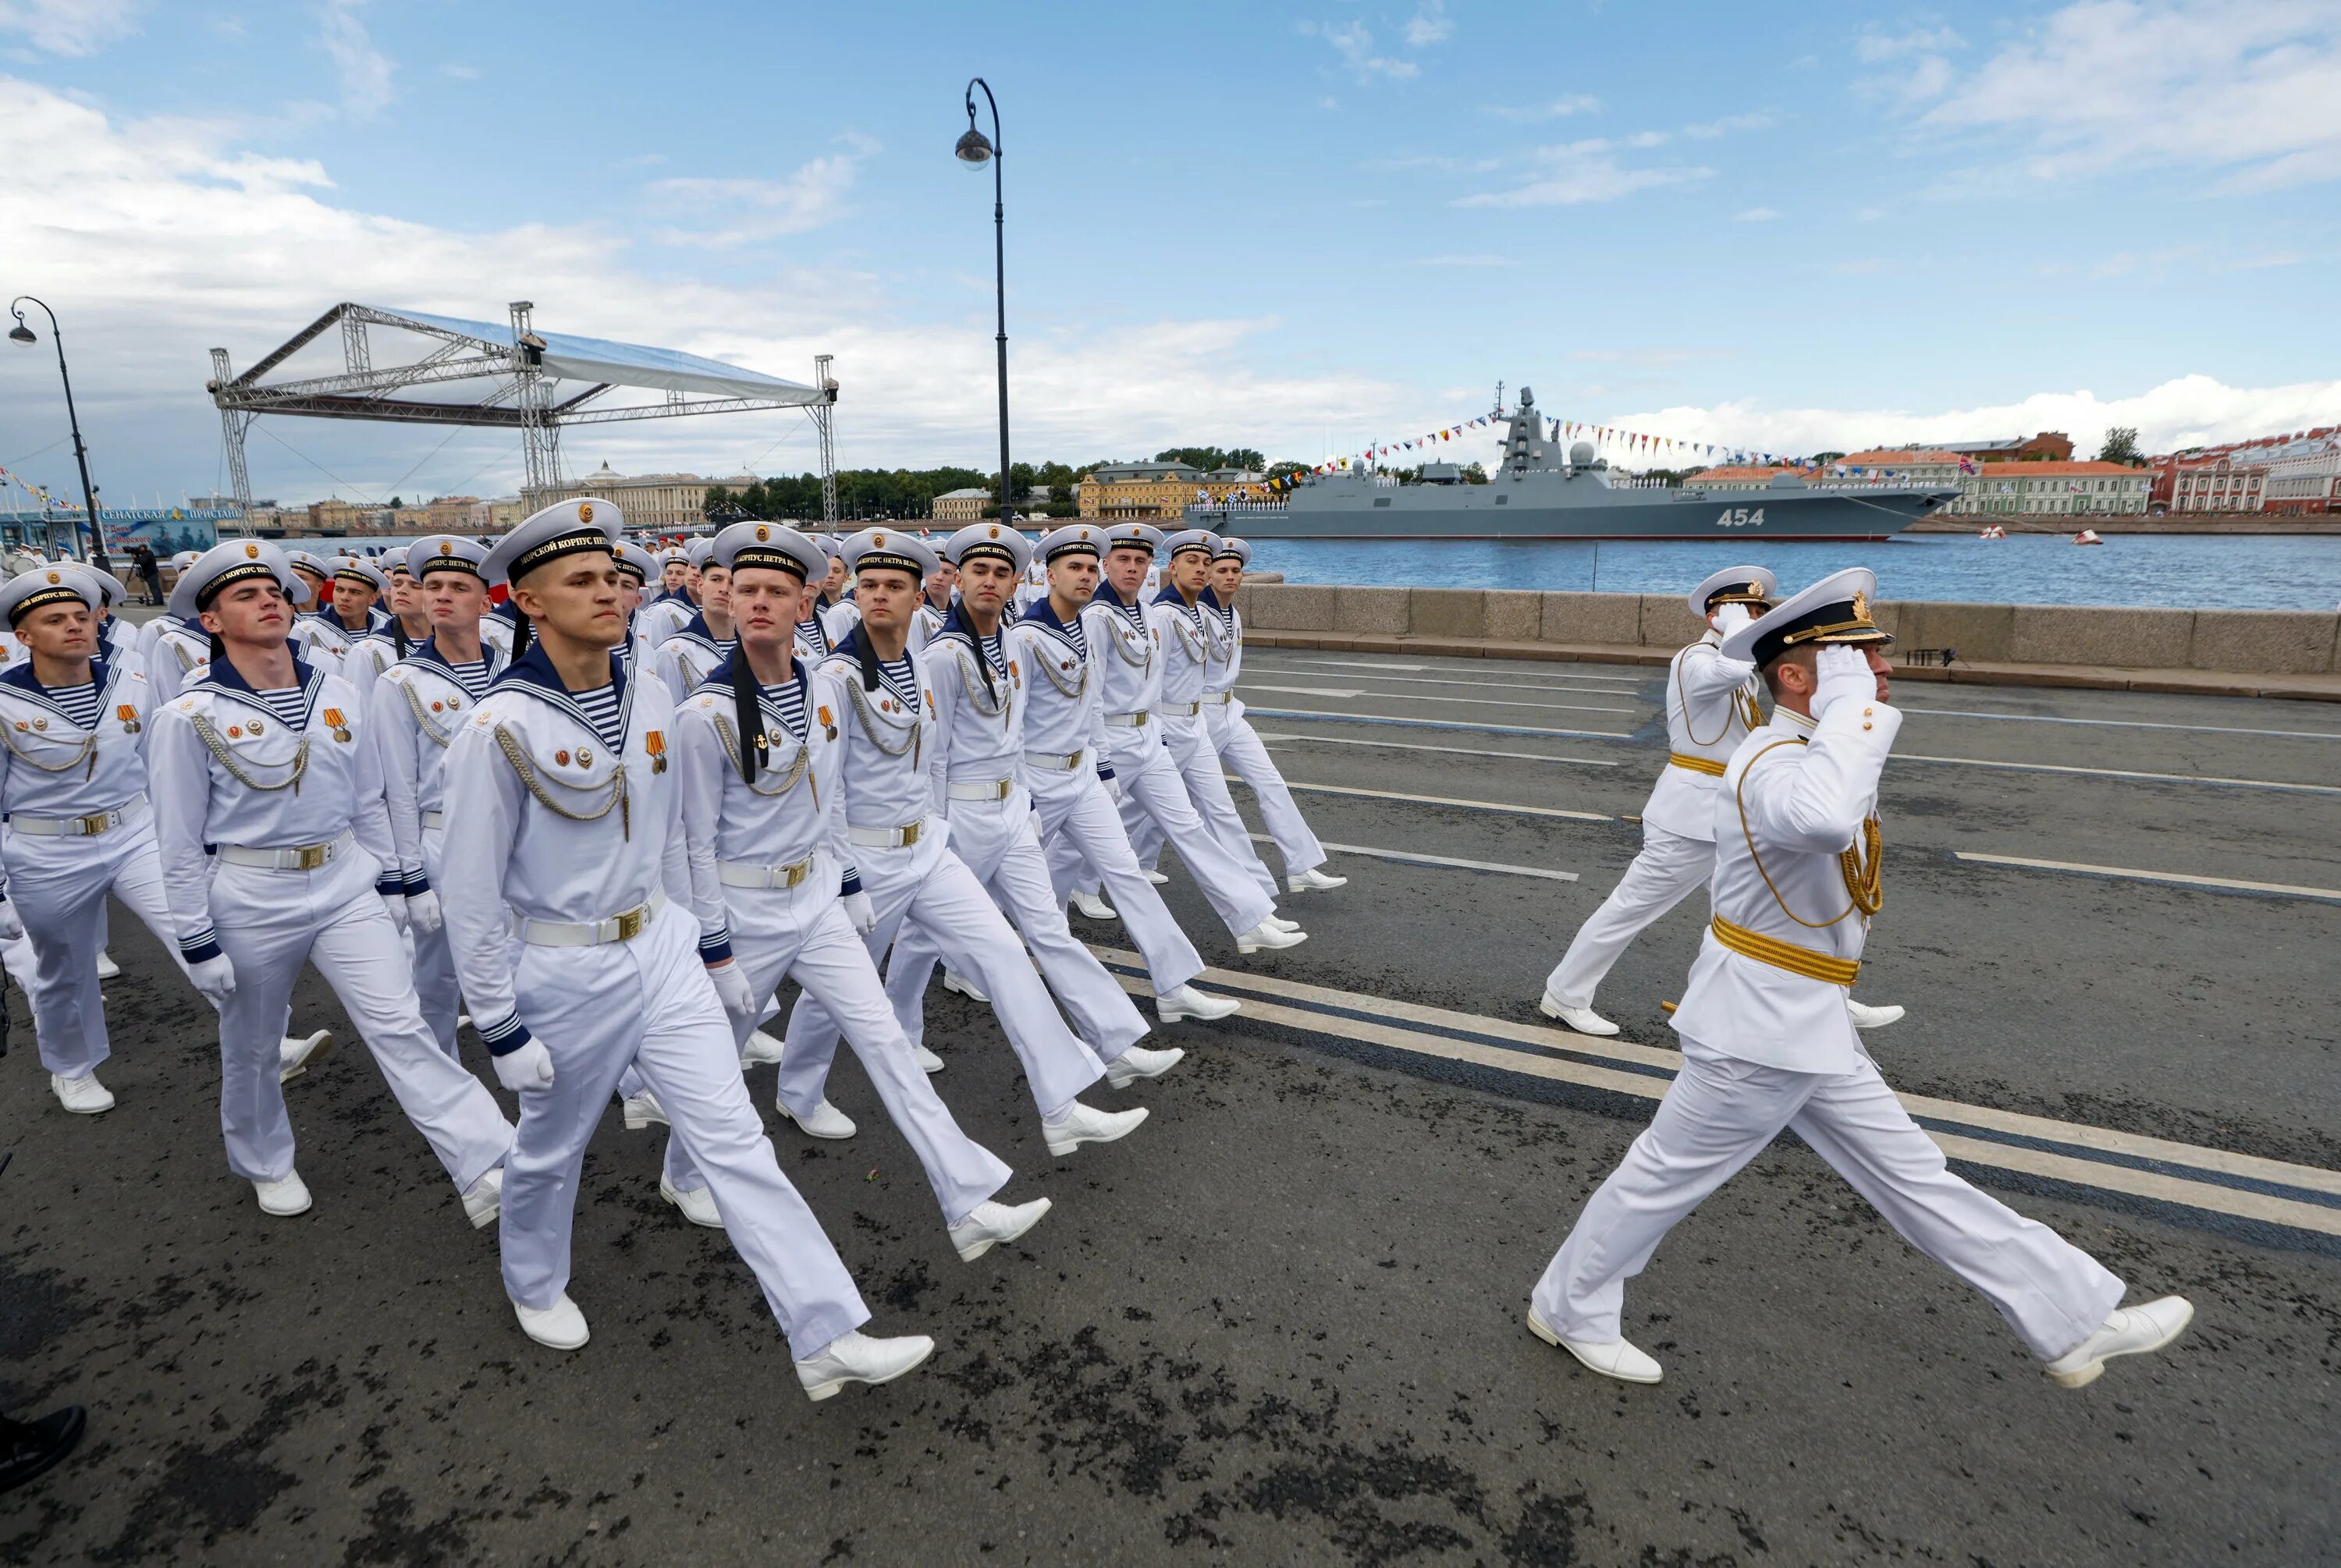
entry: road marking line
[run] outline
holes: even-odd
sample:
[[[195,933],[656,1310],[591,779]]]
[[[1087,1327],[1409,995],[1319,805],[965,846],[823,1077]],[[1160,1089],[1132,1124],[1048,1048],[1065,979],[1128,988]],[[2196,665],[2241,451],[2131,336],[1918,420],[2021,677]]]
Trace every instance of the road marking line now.
[[[1632,714],[1641,711],[1639,708],[1601,705],[1555,704],[1510,700],[1457,697],[1430,694],[1372,692],[1378,700],[1469,706],[1509,706],[1541,710]],[[1249,680],[1240,680],[1238,694],[1250,690],[1282,690],[1290,691],[1303,689],[1278,687],[1256,687]],[[1310,692],[1320,695],[1340,695],[1333,692]]]
[[[1265,743],[1293,742],[1312,745],[1339,745],[1420,751],[1440,755],[1485,757],[1614,769],[1623,765],[1617,760],[1519,753],[1503,750],[1475,749],[1330,736],[1308,736],[1255,731],[1256,738]]]
[[[2096,727],[2138,728],[2205,733],[2341,741],[2341,731],[2323,732],[2187,724],[2169,722],[1961,710],[1950,710],[1903,706],[1901,710],[1908,713],[2004,721],[2028,721]]]
[[[2341,903],[2341,889],[2336,889],[2113,867],[1977,852],[1953,851],[1954,858],[1963,861],[2102,878],[2201,888],[2224,891],[2274,895]]]
[[[1506,814],[1537,816],[1581,821],[1611,822],[1621,819],[1606,814],[1547,807],[1493,802],[1325,784],[1307,783],[1287,779],[1289,789]],[[1237,775],[1223,775],[1231,784],[1243,782]]]
[[[1332,689],[1260,684],[1246,681],[1244,690],[1341,699],[1353,699],[1366,694],[1358,689]]]
[[[1898,1100],[1949,1157],[1974,1165],[2325,1236],[2341,1236],[2341,1172],[1922,1096],[1898,1094]],[[1311,1034],[1619,1093],[1651,1102],[1662,1097],[1681,1063],[1679,1052],[1613,1038],[1599,1038],[1370,995],[1340,991],[1260,974],[1209,968],[1199,979],[1244,1000],[1242,1018]],[[1133,995],[1151,993],[1142,961],[1136,954],[1097,945],[1092,949]]]
[[[1326,711],[1247,707],[1248,712],[1267,718],[1340,722],[1549,738],[1633,740],[1632,733],[1556,728],[1501,725]]]
[[[1641,685],[1641,680],[1629,680],[1625,678],[1580,678],[1580,684],[1575,685],[1539,682],[1448,679],[1423,677],[1367,675],[1359,678],[1376,679],[1398,683],[1487,687],[1553,691],[1590,690],[1596,694],[1628,695],[1627,691],[1615,691],[1582,685],[1582,680],[1600,680],[1608,684]],[[1290,673],[1286,667],[1262,663],[1261,670],[1272,673]],[[1655,669],[1650,679],[1659,678]]]
[[[1521,866],[1354,845],[1322,842],[1320,847],[1328,850],[1368,857],[1401,863],[1464,869],[1570,882],[1580,880],[1578,873]],[[1260,843],[1273,843],[1272,834],[1250,833],[1249,839]]]
[[[1895,752],[1894,760],[1962,766],[1989,769],[2033,771],[2158,782],[2177,782],[2279,791],[2341,795],[2341,787],[2214,776],[2206,776],[1927,755]]]

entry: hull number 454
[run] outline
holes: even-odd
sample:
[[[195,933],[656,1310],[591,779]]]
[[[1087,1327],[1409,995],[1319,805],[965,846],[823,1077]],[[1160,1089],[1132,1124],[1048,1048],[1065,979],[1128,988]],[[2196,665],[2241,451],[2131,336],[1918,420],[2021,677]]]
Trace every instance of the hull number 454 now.
[[[1718,527],[1733,528],[1744,526],[1760,526],[1764,521],[1764,511],[1761,507],[1753,509],[1742,507],[1724,509],[1717,520]]]

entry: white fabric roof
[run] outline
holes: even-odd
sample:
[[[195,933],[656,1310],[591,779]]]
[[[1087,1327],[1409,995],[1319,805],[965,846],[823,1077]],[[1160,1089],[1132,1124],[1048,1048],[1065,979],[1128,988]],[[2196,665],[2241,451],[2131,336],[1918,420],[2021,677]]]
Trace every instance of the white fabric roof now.
[[[822,393],[809,386],[680,351],[633,344],[567,333],[540,332],[546,344],[543,369],[553,377],[623,386],[810,404],[822,401]],[[514,346],[514,335],[508,323],[500,324],[374,307],[382,313],[509,349]]]

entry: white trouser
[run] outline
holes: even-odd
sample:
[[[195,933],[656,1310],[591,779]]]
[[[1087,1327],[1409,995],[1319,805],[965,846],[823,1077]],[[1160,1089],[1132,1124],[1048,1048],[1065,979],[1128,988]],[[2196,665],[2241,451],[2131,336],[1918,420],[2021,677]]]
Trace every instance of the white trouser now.
[[[978,978],[1025,1070],[1034,1102],[1046,1118],[1059,1114],[1104,1073],[1097,1054],[1070,1032],[1022,948],[981,883],[943,841],[932,839],[910,848],[863,848],[857,854],[857,868],[878,920],[862,940],[873,958],[885,952],[907,920],[922,928],[954,971]],[[838,1040],[838,1025],[819,997],[801,995],[791,1012],[779,1073],[780,1098],[797,1114],[807,1114],[820,1103]],[[940,819],[928,819],[931,832]]]
[[[1121,817],[1085,758],[1083,765],[1045,783],[1033,794],[1033,806],[1045,848],[1054,903],[1061,909],[1084,871],[1098,878],[1131,939],[1146,962],[1156,996],[1166,995],[1201,974],[1204,963],[1154,887],[1141,871]]]
[[[0,839],[0,854],[7,868],[7,892],[25,927],[32,963],[20,978],[31,1004],[40,1058],[48,1072],[68,1078],[87,1076],[110,1057],[110,1047],[95,964],[106,939],[105,898],[110,890],[121,897],[176,959],[178,946],[150,819],[90,837],[47,837],[9,830]]]
[[[208,893],[217,939],[234,969],[235,987],[221,1013],[222,1122],[231,1170],[249,1181],[279,1181],[294,1169],[294,1140],[282,1090],[280,1049],[291,991],[304,961],[314,961],[344,1006],[405,1114],[427,1139],[460,1193],[505,1159],[514,1132],[482,1082],[446,1055],[423,1021],[413,997],[412,975],[396,928],[374,886],[378,864],[364,852],[344,852],[323,869],[301,872],[215,863]]]
[[[1784,1126],[1793,1130],[1916,1246],[1985,1294],[2035,1355],[2050,1360],[2076,1347],[2104,1322],[2124,1295],[2124,1282],[2046,1226],[2020,1216],[1948,1171],[1943,1154],[1909,1116],[1870,1061],[1842,1074],[1802,1074],[1728,1057],[1686,1039],[1684,1066],[1647,1127],[1591,1198],[1535,1288],[1531,1301],[1539,1317],[1564,1336],[1605,1344],[1620,1338],[1624,1281],[1640,1273],[1669,1229],[1763,1149]]]
[[[1115,1060],[1149,1031],[1146,1022],[1122,987],[1069,928],[1063,899],[1057,898],[1033,824],[1032,802],[1020,787],[1004,800],[952,802],[950,847],[1023,935],[1032,960],[1075,1031],[1104,1062]],[[911,1040],[923,1042],[922,998],[941,950],[931,932],[913,919],[897,938],[886,972],[886,992]]]
[[[447,932],[443,925],[437,931],[424,931],[418,927],[412,931],[415,993],[423,1017],[443,1049],[452,1057],[461,1061],[456,1023],[461,1012],[461,992]],[[440,828],[423,828],[421,836],[425,875],[434,891],[442,886],[443,834]]]
[[[1564,1007],[1589,1007],[1600,982],[1637,936],[1709,879],[1717,855],[1713,841],[1683,837],[1645,822],[1643,846],[1607,898],[1583,924],[1544,985],[1547,993]]]
[[[1223,764],[1202,723],[1196,718],[1178,718],[1163,722],[1163,747],[1182,779],[1194,809],[1225,851],[1273,901],[1280,887],[1255,849],[1228,788]]]
[[[556,1077],[551,1087],[521,1094],[522,1115],[503,1186],[500,1234],[503,1282],[512,1300],[539,1310],[553,1305],[569,1284],[575,1205],[583,1155],[622,1072],[634,1065],[669,1117],[672,1135],[704,1176],[731,1243],[755,1275],[798,1360],[805,1359],[870,1318],[852,1279],[814,1216],[784,1176],[744,1086],[733,1031],[696,952],[696,925],[678,904],[668,904],[633,940],[570,948],[523,944],[513,970],[518,1015],[552,1054]]]
[[[1298,807],[1286,782],[1247,719],[1230,702],[1204,707],[1208,733],[1220,759],[1252,791],[1266,828],[1280,854],[1288,878],[1314,868],[1326,861],[1325,851]]]
[[[1134,841],[1143,821],[1152,819],[1232,934],[1240,935],[1255,928],[1275,911],[1272,892],[1223,846],[1200,816],[1179,769],[1150,724],[1136,732],[1144,739],[1117,745],[1111,759],[1122,789],[1119,809],[1126,829]]]
[[[1007,1184],[1011,1169],[962,1132],[917,1061],[888,1000],[872,961],[837,898],[838,867],[826,854],[818,858],[812,876],[793,889],[724,888],[733,955],[762,1009],[783,977],[792,977],[841,1026],[892,1122],[917,1155],[948,1224],[957,1224]],[[670,1138],[666,1158],[667,1179],[680,1192],[706,1185],[680,1138]],[[736,1051],[759,1021],[754,1014],[731,1017]]]

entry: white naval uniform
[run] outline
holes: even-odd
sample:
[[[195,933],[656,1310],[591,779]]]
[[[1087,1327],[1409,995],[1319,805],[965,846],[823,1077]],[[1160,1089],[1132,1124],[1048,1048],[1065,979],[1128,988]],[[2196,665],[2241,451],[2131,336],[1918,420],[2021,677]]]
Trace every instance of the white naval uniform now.
[[[430,640],[384,671],[369,698],[369,718],[382,761],[387,813],[403,888],[410,894],[444,886],[444,758],[453,738],[483,694],[472,690]],[[443,1051],[461,1059],[457,1035],[462,999],[449,935],[443,924],[438,931],[413,931],[414,986],[423,1017]],[[482,661],[488,680],[500,673],[506,660],[483,642]]]
[[[682,627],[658,642],[651,666],[666,686],[672,702],[678,706],[730,656],[736,640],[716,639],[702,613],[695,613]]]
[[[500,1243],[504,1286],[513,1302],[542,1311],[561,1300],[571,1275],[571,1243],[583,1156],[622,1074],[636,1067],[709,1186],[729,1239],[753,1273],[800,1361],[869,1319],[869,1314],[819,1223],[784,1176],[745,1088],[732,1026],[702,963],[672,753],[673,711],[662,684],[643,678],[616,682],[618,744],[613,747],[563,686],[539,645],[532,645],[473,710],[446,752],[444,856],[463,870],[442,890],[461,986],[492,1051],[508,1052],[540,1037],[553,1059],[553,1083],[521,1093],[521,1118],[502,1192]]]
[[[339,674],[354,643],[366,632],[353,632],[343,625],[338,616],[328,607],[296,615],[289,632],[296,655]]]
[[[358,690],[361,705],[370,706],[374,683],[404,655],[399,649],[400,632],[394,620],[382,625],[354,641],[344,660],[342,672]],[[425,639],[407,639],[406,652],[410,653]]]
[[[503,1160],[513,1133],[487,1088],[441,1049],[416,1007],[411,968],[384,895],[403,893],[384,801],[380,758],[352,687],[342,678],[295,660],[303,721],[291,726],[224,659],[155,713],[148,743],[157,843],[183,959],[194,964],[224,951],[234,968],[234,987],[221,1012],[222,1121],[231,1170],[254,1183],[280,1181],[294,1171],[294,1141],[282,1091],[279,1050],[291,991],[304,962],[311,959],[336,993],[407,1116],[423,1134],[460,1193]]]
[[[812,612],[796,623],[794,636],[794,656],[806,663],[809,668],[816,668],[828,658],[835,645],[818,607]]]
[[[981,883],[949,846],[951,829],[934,796],[926,748],[936,727],[932,703],[924,699],[923,654],[908,655],[911,675],[906,690],[883,679],[876,691],[863,691],[856,636],[814,674],[815,722],[843,738],[840,787],[848,842],[877,921],[863,940],[873,957],[884,953],[908,921],[921,928],[954,971],[978,978],[1024,1067],[1034,1101],[1045,1118],[1056,1116],[1104,1072],[1098,1056],[1067,1028],[1040,977]],[[790,1016],[779,1076],[780,1099],[800,1119],[817,1108],[838,1038],[838,1027],[816,997],[800,997]]]
[[[1190,607],[1175,588],[1166,588],[1148,607],[1149,616],[1161,627],[1162,673],[1156,713],[1161,723],[1163,745],[1179,770],[1195,809],[1227,853],[1250,874],[1272,900],[1280,887],[1256,851],[1229,789],[1224,769],[1201,714],[1215,616],[1200,600]],[[1151,863],[1161,848],[1146,832],[1147,822],[1132,820],[1133,840],[1142,861]],[[1161,823],[1150,825],[1159,835]]]
[[[949,617],[948,608],[939,610],[928,600],[922,598],[913,610],[906,644],[913,650],[925,648],[941,630]]]
[[[876,967],[840,902],[842,890],[861,890],[845,839],[839,773],[842,744],[814,719],[811,667],[798,660],[792,672],[803,734],[769,698],[758,703],[767,741],[752,784],[742,777],[735,699],[725,669],[682,704],[676,713],[675,757],[696,913],[702,931],[702,956],[720,960],[726,943],[761,1010],[784,977],[792,977],[839,1021],[891,1117],[916,1153],[948,1224],[959,1223],[1007,1183],[1011,1169],[961,1130],[919,1064],[883,990]],[[676,1191],[691,1192],[705,1185],[679,1140],[669,1139],[666,1175]],[[742,1048],[758,1017],[732,1016],[733,1039]]]
[[[1670,759],[1642,809],[1644,845],[1609,895],[1580,928],[1545,984],[1545,993],[1563,1007],[1589,1008],[1600,982],[1638,935],[1707,882],[1714,868],[1718,803],[1725,799],[1722,777],[1705,769],[1721,769],[1762,718],[1758,696],[1761,685],[1751,662],[1724,659],[1718,650],[1721,635],[1711,630],[1674,655],[1667,678],[1667,719]]]
[[[696,600],[681,592],[658,596],[639,605],[635,613],[634,630],[645,645],[655,650],[670,637],[682,630],[701,613]]]
[[[153,623],[156,630],[148,645],[145,666],[153,706],[159,709],[172,700],[186,681],[197,678],[210,660],[209,637],[197,626],[190,626],[166,615]]]
[[[1122,987],[1069,928],[1064,900],[1056,895],[1035,829],[1035,807],[1023,778],[1024,678],[1022,663],[1005,648],[1005,629],[981,640],[956,612],[927,645],[921,662],[937,719],[928,733],[927,763],[935,800],[950,820],[951,849],[1015,924],[1041,975],[1078,1034],[1105,1062],[1116,1059],[1148,1033],[1148,1025]],[[887,968],[887,991],[912,1039],[922,1038],[921,998],[941,952],[931,932],[913,920],[898,938]],[[983,668],[993,677],[987,691]]]
[[[1326,853],[1294,800],[1290,789],[1245,716],[1244,707],[1234,692],[1241,664],[1242,623],[1234,605],[1222,603],[1212,588],[1204,589],[1200,601],[1208,664],[1200,700],[1207,730],[1219,757],[1252,791],[1266,827],[1290,878],[1324,864]]]
[[[2036,1355],[2050,1360],[2079,1345],[2121,1302],[2124,1284],[2085,1253],[1948,1172],[1943,1153],[1904,1109],[1862,1048],[1845,1007],[1848,987],[1728,948],[1710,925],[1675,1018],[1684,1066],[1647,1128],[1590,1200],[1534,1290],[1536,1315],[1564,1337],[1604,1344],[1619,1339],[1624,1281],[1640,1272],[1669,1228],[1789,1127],[1913,1244],[1985,1294]],[[1818,724],[1784,708],[1737,749],[1723,781],[1715,826],[1714,918],[1838,964],[1858,960],[1868,922],[1852,904],[1839,852],[1859,842],[1901,712],[1867,698],[1838,699]]]
[[[1061,907],[1069,888],[1053,881],[1060,863],[1092,867],[1129,936],[1145,961],[1156,996],[1166,996],[1202,973],[1203,960],[1141,868],[1104,779],[1111,777],[1101,697],[1104,685],[1082,631],[1082,616],[1064,624],[1043,598],[1007,631],[1009,649],[1023,672],[1023,776],[1044,845],[1067,847],[1065,855],[1051,855],[1052,891]]]

